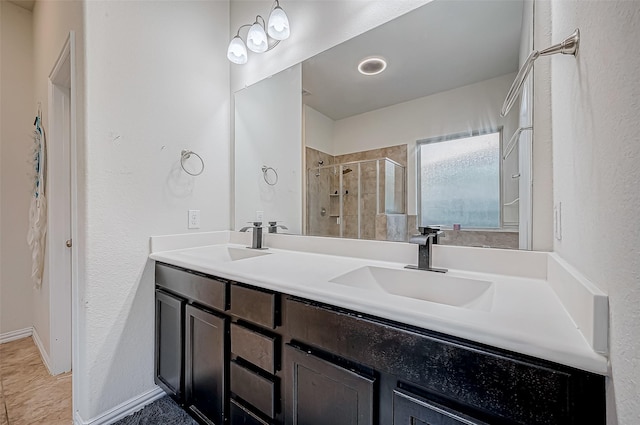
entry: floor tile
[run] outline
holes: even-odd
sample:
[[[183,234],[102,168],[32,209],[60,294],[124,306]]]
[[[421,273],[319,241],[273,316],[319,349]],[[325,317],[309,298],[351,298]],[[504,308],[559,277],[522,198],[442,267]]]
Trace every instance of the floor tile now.
[[[38,350],[30,337],[0,345],[0,385],[3,402],[1,405],[4,411],[4,420],[0,410],[0,425],[27,425],[36,424],[59,425],[72,423],[71,392],[71,373],[54,376],[50,375],[43,364]]]

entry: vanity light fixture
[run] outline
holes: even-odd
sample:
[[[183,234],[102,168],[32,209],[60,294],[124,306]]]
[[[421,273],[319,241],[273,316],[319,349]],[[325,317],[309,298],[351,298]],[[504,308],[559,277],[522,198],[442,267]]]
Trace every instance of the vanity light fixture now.
[[[267,23],[261,15],[257,15],[254,24],[245,24],[239,27],[237,32],[229,44],[227,54],[227,58],[233,63],[242,65],[248,62],[248,55],[247,48],[253,52],[258,53],[263,53],[272,49],[281,41],[287,39],[290,35],[290,27],[288,18],[286,14],[279,4],[279,0],[276,0],[273,5]],[[249,27],[246,37],[246,43],[240,35],[240,31],[245,27]]]
[[[387,67],[387,63],[385,59],[381,57],[369,57],[364,59],[360,62],[358,66],[358,70],[361,74],[370,76],[371,75],[376,75],[382,73]]]

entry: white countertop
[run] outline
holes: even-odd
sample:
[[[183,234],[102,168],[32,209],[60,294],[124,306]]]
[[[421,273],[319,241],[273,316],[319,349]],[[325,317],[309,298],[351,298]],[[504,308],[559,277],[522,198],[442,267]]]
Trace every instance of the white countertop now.
[[[383,242],[357,241],[363,252],[370,248],[382,248],[393,261],[382,261],[378,258],[359,258],[271,247],[268,255],[227,262],[213,262],[211,253],[222,245],[244,249],[251,235],[232,232],[214,232],[207,236],[181,235],[152,238],[151,259],[208,274],[288,294],[322,302],[532,356],[603,375],[608,373],[608,357],[595,351],[594,346],[602,352],[601,342],[604,337],[592,330],[602,331],[603,326],[593,326],[591,322],[606,321],[601,315],[606,315],[606,296],[595,289],[572,281],[570,285],[548,281],[546,271],[537,270],[551,260],[557,269],[559,262],[547,257],[554,254],[506,251],[496,250],[472,248],[435,247],[442,264],[450,269],[446,276],[469,278],[493,282],[493,299],[489,309],[468,309],[367,290],[331,282],[334,278],[364,266],[375,266],[402,270],[407,262],[398,262],[418,247]],[[345,240],[325,241],[297,236],[269,236],[264,238],[274,246],[299,245],[306,242],[307,250],[324,251],[322,244],[356,244]],[[513,266],[514,258],[523,263],[515,273],[503,274],[501,267],[495,267],[500,273],[488,273],[487,259],[475,268],[473,258],[510,259],[506,267]],[[581,297],[585,301],[580,305],[562,301]],[[459,256],[461,265],[468,266],[463,270],[452,267]],[[555,271],[552,275],[573,280]]]

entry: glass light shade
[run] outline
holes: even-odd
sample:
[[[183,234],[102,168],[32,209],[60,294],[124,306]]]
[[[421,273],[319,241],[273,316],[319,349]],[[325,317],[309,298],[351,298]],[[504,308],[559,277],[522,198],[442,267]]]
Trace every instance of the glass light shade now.
[[[231,41],[228,48],[227,58],[233,63],[241,65],[247,63],[248,58],[247,54],[247,50],[244,42],[239,36],[235,36]]]
[[[268,49],[268,45],[267,36],[264,30],[263,26],[256,22],[250,28],[247,37],[247,47],[252,51],[258,53],[263,53]]]
[[[286,14],[283,9],[279,6],[275,7],[269,16],[268,25],[268,32],[269,36],[276,40],[283,40],[287,39],[290,35],[290,27],[288,18]]]

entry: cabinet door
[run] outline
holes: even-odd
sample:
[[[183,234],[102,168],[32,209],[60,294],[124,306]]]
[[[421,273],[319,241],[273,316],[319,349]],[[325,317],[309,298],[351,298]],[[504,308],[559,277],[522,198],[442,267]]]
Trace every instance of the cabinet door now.
[[[188,304],[186,308],[185,339],[185,394],[186,406],[204,421],[221,425],[224,421],[227,396],[228,378],[226,370],[226,365],[228,358],[228,346],[227,342],[228,326],[228,319],[213,314]]]
[[[459,413],[440,405],[402,390],[394,390],[393,397],[393,425],[484,425],[484,423],[473,419],[463,414]]]
[[[155,382],[176,400],[181,401],[183,393],[183,322],[185,301],[161,291],[156,290],[155,348]]]
[[[285,348],[284,368],[286,381],[285,388],[285,409],[286,425],[365,425],[373,423],[374,411],[374,380],[347,369],[314,356],[288,345]]]

